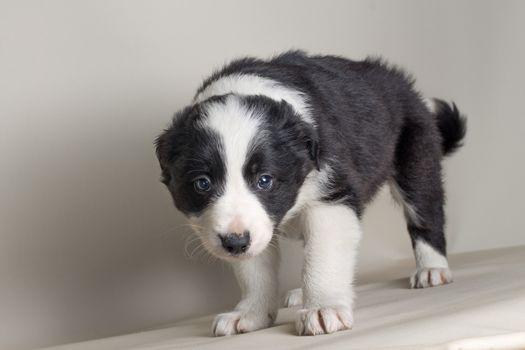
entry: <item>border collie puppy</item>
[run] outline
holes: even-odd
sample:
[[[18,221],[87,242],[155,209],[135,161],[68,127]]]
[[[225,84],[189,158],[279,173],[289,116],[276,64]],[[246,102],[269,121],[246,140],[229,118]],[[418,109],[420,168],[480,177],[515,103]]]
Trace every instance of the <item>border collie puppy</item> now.
[[[277,273],[279,258],[277,233],[303,239],[305,256],[302,288],[289,292],[286,305],[301,305],[297,313],[296,326],[299,335],[312,335],[330,333],[352,327],[353,279],[356,252],[361,235],[360,219],[366,206],[383,184],[388,183],[395,198],[402,203],[418,269],[409,280],[412,288],[431,287],[453,282],[447,261],[444,228],[444,195],[441,170],[441,159],[459,147],[465,134],[466,123],[456,107],[439,100],[425,101],[415,89],[413,80],[401,70],[376,59],[355,61],[333,56],[311,56],[299,51],[291,51],[268,60],[249,58],[236,60],[210,76],[198,90],[192,103],[174,116],[171,125],[156,139],[156,150],[162,172],[162,181],[171,193],[176,207],[186,215],[205,248],[212,254],[230,262],[242,291],[242,298],[233,311],[217,315],[212,328],[213,334],[219,336],[248,332],[270,326],[275,319],[278,307]]]

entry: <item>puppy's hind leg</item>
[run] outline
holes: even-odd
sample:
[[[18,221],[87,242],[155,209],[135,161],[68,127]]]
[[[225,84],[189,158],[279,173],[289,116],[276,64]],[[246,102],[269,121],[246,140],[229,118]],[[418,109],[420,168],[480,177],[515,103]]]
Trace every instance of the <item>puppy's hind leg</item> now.
[[[397,148],[396,161],[396,174],[390,184],[393,195],[403,206],[416,261],[416,271],[410,279],[410,287],[415,288],[423,288],[441,285],[452,282],[452,275],[449,268],[446,256],[446,244],[444,232],[444,196],[441,175],[441,163],[442,153],[436,126],[432,124],[427,124],[423,121],[420,125],[409,124],[405,128]]]

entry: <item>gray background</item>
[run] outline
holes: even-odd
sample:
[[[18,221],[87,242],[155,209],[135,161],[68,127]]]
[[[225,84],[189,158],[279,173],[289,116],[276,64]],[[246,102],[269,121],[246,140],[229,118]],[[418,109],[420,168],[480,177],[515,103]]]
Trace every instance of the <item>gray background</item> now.
[[[424,95],[455,100],[470,119],[466,147],[445,163],[448,197],[448,239],[451,253],[525,244],[523,209],[525,168],[523,159],[525,124],[523,109],[525,68],[525,2],[513,1],[209,1],[1,1],[0,15],[0,349],[21,349],[81,340],[146,329],[194,316],[216,312],[232,306],[240,294],[228,268],[198,252],[188,258],[195,244],[190,241],[185,253],[188,231],[158,179],[159,171],[151,143],[176,110],[188,103],[202,78],[231,58],[248,54],[266,57],[288,48],[302,48],[314,53],[332,53],[360,59],[370,54],[381,55],[413,72]],[[365,217],[365,234],[359,260],[361,274],[412,255],[401,212],[383,191]],[[285,242],[282,275],[283,289],[299,285],[300,251],[298,244]]]

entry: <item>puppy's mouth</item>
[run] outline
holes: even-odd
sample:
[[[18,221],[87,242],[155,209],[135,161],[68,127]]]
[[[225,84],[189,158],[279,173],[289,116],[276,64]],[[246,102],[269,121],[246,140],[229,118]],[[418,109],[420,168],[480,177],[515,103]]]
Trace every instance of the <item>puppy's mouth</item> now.
[[[237,261],[247,260],[257,255],[259,253],[255,253],[249,250],[245,252],[239,253],[235,253],[229,252],[225,250],[221,247],[216,247],[213,249],[208,249],[209,253],[216,257],[221,259],[224,260],[232,262]]]
[[[227,261],[240,261],[247,260],[255,256],[251,253],[247,252],[249,253],[245,253],[236,255],[230,254],[226,254],[219,257]]]

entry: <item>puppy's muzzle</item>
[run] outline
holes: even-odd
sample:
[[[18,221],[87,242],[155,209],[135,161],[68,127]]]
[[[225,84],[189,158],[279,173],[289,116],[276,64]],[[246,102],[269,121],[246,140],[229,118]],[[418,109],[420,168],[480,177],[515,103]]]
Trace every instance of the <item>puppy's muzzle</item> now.
[[[250,235],[249,231],[245,231],[241,234],[237,233],[229,233],[225,235],[219,235],[223,248],[229,253],[233,255],[239,255],[245,253],[248,249],[251,242]]]

